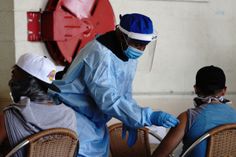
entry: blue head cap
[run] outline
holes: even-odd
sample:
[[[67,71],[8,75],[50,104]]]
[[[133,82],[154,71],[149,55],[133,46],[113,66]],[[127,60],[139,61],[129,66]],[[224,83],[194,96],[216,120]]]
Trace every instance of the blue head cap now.
[[[134,14],[126,14],[120,17],[120,24],[118,27],[122,32],[126,34],[129,38],[143,42],[149,42],[156,39],[157,37],[157,36],[154,32],[153,26],[152,22],[150,18],[144,15],[136,13],[132,13]]]

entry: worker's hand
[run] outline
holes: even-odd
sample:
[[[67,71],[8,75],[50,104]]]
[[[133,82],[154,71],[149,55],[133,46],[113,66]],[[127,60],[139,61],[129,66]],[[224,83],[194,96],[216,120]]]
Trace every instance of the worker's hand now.
[[[165,128],[175,127],[179,122],[179,120],[170,114],[169,114],[165,112],[160,111],[156,111],[152,113],[150,117],[151,122],[153,125],[162,126],[167,127]]]
[[[136,143],[137,137],[137,132],[138,130],[134,128],[129,127],[123,124],[122,129],[122,139],[125,139],[126,138],[126,134],[128,130],[128,138],[127,143],[129,147],[131,147]]]

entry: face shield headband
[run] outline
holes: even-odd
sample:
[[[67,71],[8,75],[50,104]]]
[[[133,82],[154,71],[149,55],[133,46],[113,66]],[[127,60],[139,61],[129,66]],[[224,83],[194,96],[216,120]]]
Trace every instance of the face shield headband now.
[[[117,25],[117,28],[120,28],[118,29],[129,37],[129,38],[137,40],[149,42],[157,39],[157,37],[156,33],[148,34],[144,34],[132,32],[130,32],[126,30],[119,25]]]

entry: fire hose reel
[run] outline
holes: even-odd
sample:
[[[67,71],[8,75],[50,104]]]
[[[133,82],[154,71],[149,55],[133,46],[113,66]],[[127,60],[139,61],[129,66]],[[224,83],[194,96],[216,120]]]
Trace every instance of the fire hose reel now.
[[[96,35],[104,33],[115,29],[115,20],[113,11],[111,6],[108,0],[49,0],[47,4],[46,9],[42,12],[27,12],[28,26],[28,41],[43,41],[45,44],[50,55],[55,61],[57,64],[64,65],[71,63],[74,57],[85,44],[93,39]]]

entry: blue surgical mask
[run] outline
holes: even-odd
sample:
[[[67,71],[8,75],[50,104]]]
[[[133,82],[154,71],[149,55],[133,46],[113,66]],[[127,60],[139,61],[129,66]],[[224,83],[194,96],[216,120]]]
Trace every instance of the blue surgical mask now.
[[[124,54],[130,59],[136,59],[140,57],[144,52],[144,51],[138,49],[131,46],[127,46],[129,47],[125,50],[124,49]]]

